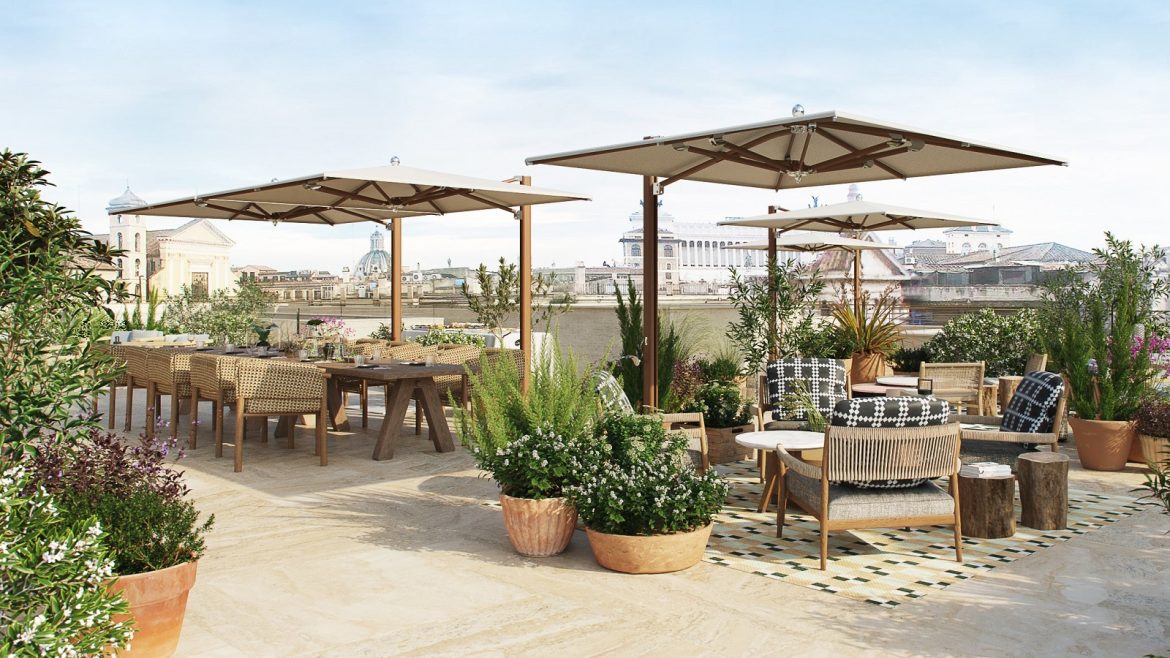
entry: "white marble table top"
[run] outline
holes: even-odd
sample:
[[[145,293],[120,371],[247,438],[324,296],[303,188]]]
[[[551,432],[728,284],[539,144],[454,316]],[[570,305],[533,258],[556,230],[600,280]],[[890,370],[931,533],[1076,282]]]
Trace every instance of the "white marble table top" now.
[[[896,387],[917,388],[918,381],[918,377],[910,376],[881,376],[876,378],[876,383],[880,385],[887,386]]]
[[[821,432],[815,432],[795,430],[773,430],[767,431],[746,432],[735,437],[736,443],[741,446],[754,449],[773,450],[780,445],[790,451],[822,449],[825,435]]]

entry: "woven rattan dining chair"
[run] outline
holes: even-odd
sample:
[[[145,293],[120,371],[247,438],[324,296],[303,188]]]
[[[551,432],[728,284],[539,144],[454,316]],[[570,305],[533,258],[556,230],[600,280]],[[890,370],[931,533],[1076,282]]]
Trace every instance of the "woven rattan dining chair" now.
[[[932,395],[936,398],[963,405],[969,414],[972,410],[981,417],[984,413],[983,399],[981,394],[984,381],[985,364],[981,361],[962,363],[934,363],[922,362],[920,366],[919,377],[932,380]]]
[[[817,466],[802,461],[779,447],[776,452],[781,464],[780,497],[777,513],[777,536],[783,536],[787,505],[790,500],[820,523],[820,570],[827,569],[828,537],[832,530],[941,525],[953,525],[955,560],[962,562],[960,507],[958,488],[960,429],[958,422],[948,422],[948,406],[944,401],[905,397],[848,400],[837,404],[826,432],[821,465]],[[950,478],[950,493],[939,488],[932,480],[944,477]]]
[[[146,437],[154,438],[155,420],[161,407],[161,398],[165,395],[170,396],[170,434],[172,438],[178,436],[181,405],[182,400],[190,397],[190,364],[191,352],[172,348],[156,348],[147,354],[147,365],[149,377],[147,396],[148,412],[148,420],[146,428]]]
[[[200,401],[212,402],[212,416],[216,445],[221,445],[225,412],[228,407],[234,407],[236,402],[235,385],[240,358],[236,357],[202,354],[193,354],[190,360],[191,415],[193,419],[198,418],[198,406]],[[189,445],[194,450],[197,446],[198,422],[191,422]]]
[[[125,386],[126,384],[126,405],[124,431],[130,431],[132,426],[135,389],[147,390],[150,379],[148,363],[148,356],[155,348],[127,345],[122,347],[122,352],[127,364]],[[147,408],[151,407],[152,401],[148,398],[144,403]],[[147,418],[147,425],[151,425],[150,414],[149,410],[146,414]]]
[[[126,386],[129,378],[128,371],[128,365],[126,361],[126,347],[120,344],[113,344],[102,342],[92,344],[93,349],[98,352],[109,356],[118,370],[108,383],[108,398],[106,414],[109,429],[114,429],[116,424],[117,402],[117,392],[119,386]],[[94,396],[94,410],[96,414],[99,395]]]
[[[435,355],[435,363],[461,365],[467,364],[469,368],[474,368],[479,359],[482,348],[475,345],[440,345]],[[449,395],[453,396],[466,408],[469,391],[464,391],[464,384],[467,380],[466,375],[445,375],[435,377],[434,382],[439,393],[440,403],[445,405],[449,400]],[[419,405],[416,399],[415,430],[416,435],[421,434],[423,414],[417,412]]]
[[[239,359],[236,370],[235,393],[234,472],[241,472],[243,463],[243,443],[246,417],[289,416],[287,444],[289,448],[295,447],[295,430],[297,417],[304,415],[316,415],[315,453],[319,456],[320,466],[328,464],[326,433],[327,412],[326,381],[324,371],[312,365],[261,359]],[[222,457],[223,447],[222,439],[217,436],[216,457]]]

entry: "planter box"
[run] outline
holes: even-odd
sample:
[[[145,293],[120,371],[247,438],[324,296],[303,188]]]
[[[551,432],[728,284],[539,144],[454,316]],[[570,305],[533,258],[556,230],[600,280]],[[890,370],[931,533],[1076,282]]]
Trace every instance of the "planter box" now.
[[[734,462],[749,458],[753,455],[753,449],[740,446],[734,442],[735,437],[740,434],[753,431],[755,427],[751,424],[725,428],[706,427],[709,460],[711,464],[720,464]]]

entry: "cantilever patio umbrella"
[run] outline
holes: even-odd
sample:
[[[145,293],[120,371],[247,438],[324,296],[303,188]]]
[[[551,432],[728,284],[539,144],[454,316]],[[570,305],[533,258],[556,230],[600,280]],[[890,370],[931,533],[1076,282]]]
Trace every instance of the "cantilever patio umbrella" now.
[[[775,258],[778,251],[820,252],[838,249],[848,251],[853,255],[853,271],[854,313],[860,315],[861,296],[860,292],[861,272],[861,252],[869,250],[893,250],[895,246],[867,240],[847,237],[829,233],[787,233],[777,238],[761,243],[730,245],[726,248],[769,251],[769,258]]]
[[[332,225],[366,221],[389,224],[392,235],[391,259],[392,337],[401,338],[401,219],[407,217],[496,209],[515,214],[520,224],[520,317],[521,347],[527,360],[531,355],[531,205],[589,199],[582,195],[532,187],[528,176],[501,182],[391,164],[387,166],[325,172],[138,207],[118,210],[112,214],[169,216],[237,220],[308,223]]]
[[[644,324],[648,348],[643,359],[644,403],[653,407],[657,402],[657,304],[658,284],[657,219],[658,197],[667,186],[683,179],[778,190],[794,188],[1045,165],[1064,165],[1062,160],[831,111],[805,115],[803,107],[796,106],[792,117],[666,137],[652,137],[637,141],[527,158],[528,164],[546,164],[634,174],[643,176],[643,232]]]

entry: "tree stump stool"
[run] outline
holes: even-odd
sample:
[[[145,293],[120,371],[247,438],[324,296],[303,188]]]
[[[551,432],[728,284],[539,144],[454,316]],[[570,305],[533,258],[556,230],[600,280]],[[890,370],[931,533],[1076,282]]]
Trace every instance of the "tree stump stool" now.
[[[1022,381],[1023,377],[1019,376],[1000,376],[998,381],[999,412],[1001,416],[1006,410],[1011,398]]]
[[[1020,523],[1025,526],[1042,530],[1052,530],[1063,529],[1067,526],[1068,504],[1068,491],[1067,480],[1069,469],[1069,458],[1065,454],[1050,452],[1022,453],[1018,459],[1017,467],[1020,486],[1021,508],[1021,516]]]
[[[1015,492],[1015,477],[1009,476],[981,478],[959,476],[959,491],[961,530],[963,536],[991,539],[1009,537],[1015,534],[1014,496]]]

